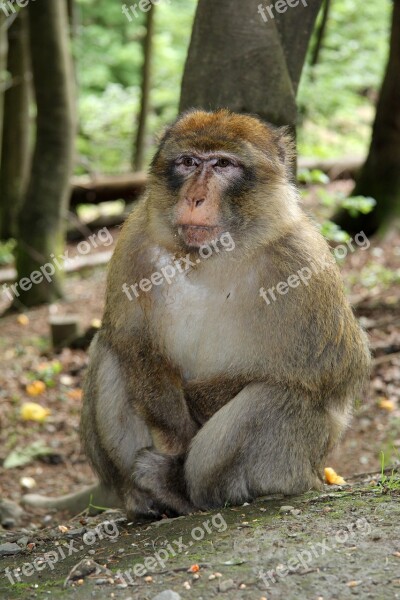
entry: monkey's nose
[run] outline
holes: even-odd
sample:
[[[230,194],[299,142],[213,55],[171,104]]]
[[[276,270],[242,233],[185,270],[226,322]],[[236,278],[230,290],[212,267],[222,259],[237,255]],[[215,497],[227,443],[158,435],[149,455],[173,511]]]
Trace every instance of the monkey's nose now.
[[[186,203],[189,205],[192,210],[196,208],[199,208],[205,202],[205,198],[191,198],[187,197],[186,199]]]

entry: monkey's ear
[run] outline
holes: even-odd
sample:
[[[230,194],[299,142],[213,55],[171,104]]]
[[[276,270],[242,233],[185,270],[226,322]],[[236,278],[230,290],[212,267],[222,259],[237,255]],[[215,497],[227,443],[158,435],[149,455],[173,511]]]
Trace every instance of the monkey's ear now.
[[[292,134],[289,127],[285,126],[286,127],[281,127],[276,130],[276,140],[278,151],[278,155],[280,160],[284,164],[289,176],[293,176],[295,172],[296,166],[296,143]]]

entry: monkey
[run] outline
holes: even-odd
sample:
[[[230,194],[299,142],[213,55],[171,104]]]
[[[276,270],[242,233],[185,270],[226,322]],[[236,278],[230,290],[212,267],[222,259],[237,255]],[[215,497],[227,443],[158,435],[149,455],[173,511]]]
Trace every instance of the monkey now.
[[[321,487],[324,462],[349,423],[355,398],[362,391],[371,363],[367,337],[358,323],[345,296],[343,283],[327,242],[301,206],[293,177],[294,144],[285,128],[276,128],[251,115],[238,114],[225,109],[210,112],[194,109],[179,116],[162,137],[150,167],[147,191],[123,225],[109,268],[103,323],[91,345],[81,419],[81,435],[85,451],[101,483],[96,489],[103,500],[109,494],[128,512],[128,518],[159,517],[163,514],[177,515],[241,503],[272,494],[293,495]],[[276,289],[275,301],[264,299],[266,289]],[[71,497],[60,501],[52,506],[71,505]],[[84,492],[75,501],[74,507],[83,502]]]

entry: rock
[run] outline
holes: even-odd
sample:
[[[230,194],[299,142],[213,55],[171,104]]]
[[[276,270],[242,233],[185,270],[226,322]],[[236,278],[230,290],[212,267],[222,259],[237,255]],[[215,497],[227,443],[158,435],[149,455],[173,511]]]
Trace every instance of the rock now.
[[[234,582],[232,579],[228,579],[228,580],[221,581],[219,585],[219,590],[220,592],[224,592],[236,587]]]
[[[177,593],[171,590],[165,590],[153,597],[153,600],[181,600],[181,596]]]
[[[6,529],[14,528],[19,522],[22,516],[24,511],[19,505],[14,502],[10,500],[4,499],[0,499],[0,524]]]
[[[281,506],[279,510],[279,513],[283,513],[284,514],[289,513],[294,510],[294,507],[289,505],[284,505],[286,506]]]
[[[70,538],[75,537],[81,537],[87,530],[87,528],[86,527],[83,527],[79,528],[68,530],[68,532],[66,532],[66,537]]]
[[[7,542],[3,544],[0,544],[0,556],[6,556],[18,554],[22,552],[22,548],[17,544],[15,543]]]
[[[17,542],[20,547],[25,548],[29,542],[29,537],[27,536],[25,536],[18,539]]]

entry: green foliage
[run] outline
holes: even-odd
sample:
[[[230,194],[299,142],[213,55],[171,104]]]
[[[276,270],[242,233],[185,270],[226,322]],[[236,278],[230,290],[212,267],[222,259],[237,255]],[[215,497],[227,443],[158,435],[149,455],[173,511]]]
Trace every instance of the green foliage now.
[[[344,208],[350,213],[351,217],[355,218],[360,214],[367,214],[372,211],[376,204],[376,200],[373,197],[355,196],[353,197],[349,197],[342,200],[341,205]]]
[[[387,288],[394,284],[400,284],[400,269],[394,270],[388,268],[376,262],[371,262],[362,268],[361,272],[357,273],[354,278],[349,278],[351,279],[350,283],[355,283],[357,282],[365,288],[370,289],[376,288],[378,286],[380,289]]]
[[[299,169],[297,176],[299,183],[310,185],[311,184],[327,184],[330,180],[328,176],[319,169],[314,169],[310,170],[305,168],[306,169]]]
[[[17,242],[13,239],[11,239],[6,242],[0,242],[0,266],[12,264],[14,260],[14,255],[13,253]]]
[[[133,16],[130,22],[122,12],[122,3],[111,3],[107,0],[77,0],[78,10],[78,26],[74,42],[74,52],[76,60],[80,93],[79,111],[80,121],[80,133],[78,141],[79,163],[78,173],[91,172],[115,173],[129,170],[136,122],[140,106],[140,73],[142,62],[142,42],[145,31],[144,24],[144,14],[138,10],[138,18]],[[192,22],[196,5],[195,0],[165,0],[156,7],[155,24],[151,110],[148,121],[148,159],[151,153],[155,135],[169,122],[175,118],[179,101],[180,83],[190,37]],[[134,5],[137,0],[127,0],[127,6]]]
[[[384,452],[381,452],[381,477],[374,489],[383,493],[390,493],[400,491],[400,475],[393,468],[389,475],[386,475],[385,471],[386,467],[386,463],[385,456]]]
[[[349,234],[345,231],[341,229],[338,225],[329,220],[325,220],[320,226],[320,230],[323,236],[329,241],[337,243],[341,243],[349,241],[351,239]]]
[[[298,137],[300,153],[304,155],[327,157],[355,154],[365,154],[370,135],[370,128],[375,112],[375,100],[382,80],[387,58],[392,4],[389,0],[382,0],[378,2],[366,2],[362,0],[332,0],[330,15],[319,63],[312,69],[308,64],[303,73],[298,96],[301,126]]]

